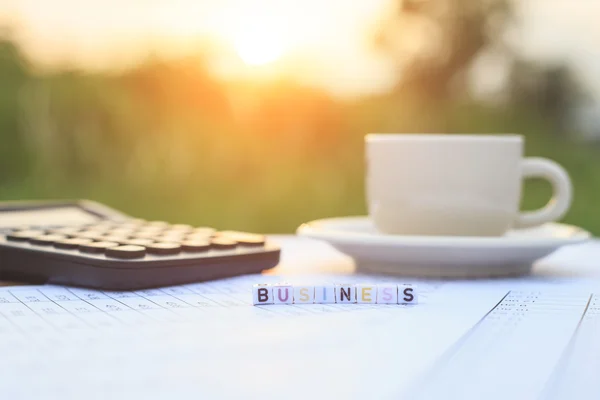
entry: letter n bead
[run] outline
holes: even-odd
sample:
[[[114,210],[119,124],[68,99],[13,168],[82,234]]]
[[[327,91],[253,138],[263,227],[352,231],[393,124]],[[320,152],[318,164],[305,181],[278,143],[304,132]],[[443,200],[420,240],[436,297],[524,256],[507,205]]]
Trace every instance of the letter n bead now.
[[[294,289],[292,285],[287,283],[280,283],[272,286],[273,296],[273,300],[274,304],[293,304],[294,293]]]
[[[416,286],[410,285],[398,285],[398,304],[418,304],[418,291]]]
[[[273,304],[272,286],[266,284],[254,284],[253,287],[253,305]]]
[[[379,284],[377,287],[377,304],[398,304],[398,286],[395,284]]]
[[[356,303],[356,290],[355,285],[351,284],[340,284],[335,287],[337,303]]]
[[[356,284],[356,299],[357,303],[361,303],[374,304],[377,302],[377,289],[376,285],[366,284]]]
[[[294,304],[310,304],[314,303],[315,294],[315,290],[314,286],[294,286]]]

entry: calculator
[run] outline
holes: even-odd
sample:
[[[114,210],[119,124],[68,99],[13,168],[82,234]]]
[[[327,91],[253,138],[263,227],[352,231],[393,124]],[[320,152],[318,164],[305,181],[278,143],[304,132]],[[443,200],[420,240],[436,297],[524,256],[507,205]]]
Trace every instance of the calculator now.
[[[132,290],[204,281],[260,272],[277,266],[280,256],[280,248],[266,240],[265,235],[229,230],[219,231],[211,227],[197,227],[185,224],[172,224],[162,221],[149,221],[133,218],[96,202],[82,200],[66,202],[20,202],[0,203],[0,280],[80,286],[108,290]]]

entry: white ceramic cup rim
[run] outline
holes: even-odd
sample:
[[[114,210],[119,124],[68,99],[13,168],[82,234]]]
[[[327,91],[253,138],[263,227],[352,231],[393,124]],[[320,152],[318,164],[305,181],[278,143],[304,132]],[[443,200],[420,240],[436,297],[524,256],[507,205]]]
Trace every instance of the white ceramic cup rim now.
[[[456,142],[461,141],[477,142],[482,141],[488,142],[489,141],[514,142],[516,143],[523,142],[523,136],[518,134],[409,134],[401,134],[371,133],[366,135],[365,140],[370,143],[383,142],[416,141]]]

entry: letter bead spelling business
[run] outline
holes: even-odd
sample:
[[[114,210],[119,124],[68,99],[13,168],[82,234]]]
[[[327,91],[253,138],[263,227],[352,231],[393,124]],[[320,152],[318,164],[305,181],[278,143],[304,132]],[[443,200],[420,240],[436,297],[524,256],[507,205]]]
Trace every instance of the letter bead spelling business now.
[[[356,284],[356,297],[357,303],[373,304],[377,303],[377,286],[370,284]]]
[[[336,303],[336,298],[335,285],[330,284],[315,286],[315,293],[314,302],[318,304],[327,304]]]
[[[398,285],[386,284],[378,284],[377,287],[377,304],[398,304]]]
[[[257,284],[253,286],[253,305],[287,304],[325,304],[329,303],[348,304],[358,303],[369,304],[404,304],[409,305],[418,303],[418,288],[412,285],[404,284],[381,284],[377,285],[369,284],[332,284],[312,286],[308,285],[293,285],[285,283],[271,284]]]
[[[292,304],[294,299],[294,289],[291,284],[283,283],[279,283],[272,286],[273,293],[273,304]]]
[[[253,305],[262,305],[273,304],[273,295],[272,286],[267,284],[254,284],[253,287]]]
[[[311,304],[315,302],[315,286],[293,286],[294,293],[294,297],[293,302],[296,304]]]

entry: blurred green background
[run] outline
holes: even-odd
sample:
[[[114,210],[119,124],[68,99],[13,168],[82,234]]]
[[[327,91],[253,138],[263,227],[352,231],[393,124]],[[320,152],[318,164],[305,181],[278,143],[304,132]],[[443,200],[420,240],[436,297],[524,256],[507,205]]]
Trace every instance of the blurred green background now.
[[[594,94],[571,60],[559,57],[550,61],[527,58],[506,32],[519,32],[519,9],[510,1],[453,1],[387,1],[371,31],[359,37],[373,53],[385,58],[394,71],[393,80],[384,90],[342,95],[312,81],[328,80],[326,75],[311,80],[310,61],[319,60],[318,53],[300,61],[289,55],[285,65],[294,65],[294,73],[271,60],[278,53],[261,47],[261,39],[237,50],[249,70],[226,78],[215,72],[214,59],[220,45],[201,40],[174,55],[160,53],[165,44],[151,43],[144,54],[125,66],[92,68],[61,58],[56,62],[42,62],[26,44],[24,33],[37,23],[28,20],[26,11],[5,12],[0,48],[0,200],[85,198],[99,201],[137,217],[262,232],[293,232],[302,222],[322,217],[365,214],[363,137],[370,132],[521,133],[526,136],[526,155],[552,158],[567,168],[575,186],[575,202],[565,220],[600,235],[600,146],[595,133],[600,131],[600,125],[582,123],[581,110],[594,109]],[[543,205],[552,193],[546,182],[527,182],[522,205],[530,209]],[[477,88],[500,75],[504,78],[492,95],[482,96]],[[349,80],[376,81],[374,75],[358,73]],[[78,19],[77,11],[65,6],[58,11]],[[397,41],[419,44],[398,51]],[[339,36],[340,47],[357,38]],[[350,66],[340,61],[336,68],[341,71]],[[188,2],[178,6],[184,16]],[[259,20],[268,3],[255,14]],[[141,14],[147,5],[136,3]],[[335,26],[338,20],[332,17],[329,24]],[[112,57],[103,49],[103,59]]]

